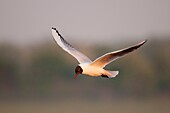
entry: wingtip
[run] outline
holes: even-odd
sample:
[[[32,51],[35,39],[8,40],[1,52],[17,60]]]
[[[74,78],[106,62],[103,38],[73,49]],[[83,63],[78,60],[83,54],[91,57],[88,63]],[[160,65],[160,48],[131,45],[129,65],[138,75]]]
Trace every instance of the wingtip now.
[[[148,39],[143,40],[140,44],[139,42],[139,45],[142,45],[148,41]]]
[[[53,30],[58,30],[54,27],[52,27]]]
[[[149,40],[147,39],[145,39],[144,42],[145,43]]]
[[[62,36],[58,33],[60,32],[55,28],[57,27],[52,27],[52,31],[53,30],[60,36]]]

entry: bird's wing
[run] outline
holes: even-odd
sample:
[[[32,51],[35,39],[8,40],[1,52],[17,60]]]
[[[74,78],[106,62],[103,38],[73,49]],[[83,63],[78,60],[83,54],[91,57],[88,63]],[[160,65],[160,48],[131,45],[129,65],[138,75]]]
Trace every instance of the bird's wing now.
[[[73,56],[77,59],[79,63],[93,62],[89,59],[89,58],[77,50],[64,39],[61,35],[56,28],[52,28],[52,34],[55,40],[60,47]]]
[[[145,40],[133,46],[126,48],[116,51],[105,54],[102,56],[98,58],[91,63],[91,65],[99,67],[104,67],[108,64],[117,59],[127,54],[128,53],[129,53],[137,49],[144,44],[147,40]]]

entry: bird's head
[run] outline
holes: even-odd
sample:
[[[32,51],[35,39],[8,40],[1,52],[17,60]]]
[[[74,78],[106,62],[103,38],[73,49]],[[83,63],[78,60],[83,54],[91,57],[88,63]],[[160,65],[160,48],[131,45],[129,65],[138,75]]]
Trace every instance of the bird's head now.
[[[75,73],[74,78],[75,80],[76,78],[79,74],[82,74],[83,70],[80,66],[77,66],[75,70],[76,75]]]

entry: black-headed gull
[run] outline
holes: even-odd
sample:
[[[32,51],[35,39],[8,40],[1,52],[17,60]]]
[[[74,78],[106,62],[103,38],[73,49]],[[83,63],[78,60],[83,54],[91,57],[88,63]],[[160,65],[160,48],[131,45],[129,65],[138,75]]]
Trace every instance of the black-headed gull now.
[[[76,80],[76,77],[80,74],[84,74],[90,76],[99,76],[103,77],[112,78],[116,76],[119,72],[120,71],[111,71],[103,69],[106,65],[119,58],[135,50],[144,44],[147,40],[145,40],[133,46],[131,46],[127,48],[112,52],[107,53],[93,61],[92,61],[86,56],[77,50],[64,39],[61,35],[56,28],[52,28],[52,34],[55,40],[60,47],[77,59],[79,63],[75,70],[75,74],[76,73],[74,77]]]

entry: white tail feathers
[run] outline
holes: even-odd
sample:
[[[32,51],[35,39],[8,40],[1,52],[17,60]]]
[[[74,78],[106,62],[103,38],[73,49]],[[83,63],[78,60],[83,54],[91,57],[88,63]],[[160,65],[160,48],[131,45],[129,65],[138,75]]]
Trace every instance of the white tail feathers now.
[[[111,72],[111,76],[107,76],[110,78],[112,78],[116,77],[117,74],[118,76],[119,71],[109,71],[110,74]]]

